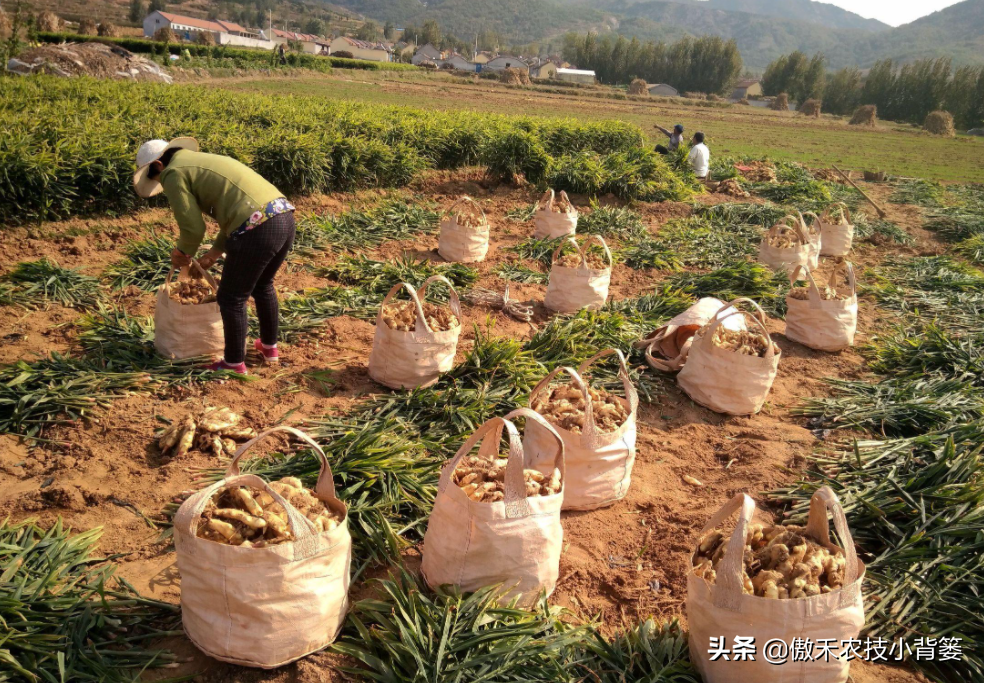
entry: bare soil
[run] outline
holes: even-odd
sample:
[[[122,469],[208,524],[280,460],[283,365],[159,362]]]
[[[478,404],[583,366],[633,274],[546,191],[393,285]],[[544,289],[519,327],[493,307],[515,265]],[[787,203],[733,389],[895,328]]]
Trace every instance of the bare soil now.
[[[564,514],[565,545],[559,585],[552,599],[586,620],[598,615],[609,632],[652,615],[662,618],[682,616],[688,558],[699,530],[711,514],[737,492],[758,493],[797,479],[809,455],[833,446],[816,438],[789,410],[802,398],[826,393],[823,377],[854,378],[865,376],[864,360],[855,349],[834,355],[813,351],[783,338],[783,321],[771,320],[768,328],[784,354],[767,408],[753,417],[728,418],[692,403],[668,375],[664,380],[665,394],[640,409],[637,461],[628,498],[598,511]],[[60,516],[75,529],[104,528],[100,550],[120,555],[120,573],[146,594],[177,603],[180,587],[172,549],[158,542],[159,532],[134,510],[154,519],[173,497],[195,486],[200,469],[223,466],[216,458],[195,452],[175,459],[164,459],[154,443],[160,415],[171,420],[205,404],[229,406],[259,429],[290,415],[288,423],[343,412],[363,397],[385,391],[366,377],[375,323],[341,316],[330,321],[319,336],[283,346],[281,366],[265,367],[250,359],[251,382],[215,382],[203,387],[172,389],[153,397],[131,396],[75,425],[53,431],[50,443],[31,446],[11,436],[0,436],[0,514],[17,520],[35,516],[47,525]],[[0,272],[7,272],[17,261],[44,256],[95,274],[120,257],[121,246],[155,230],[173,230],[167,213],[156,209],[125,218],[69,221],[32,229],[12,228],[0,232]],[[487,262],[478,264],[479,286],[501,291],[505,283],[493,274],[498,265],[515,256],[502,250],[532,234],[532,224],[508,221],[505,212],[529,205],[537,196],[530,188],[487,186],[479,174],[467,172],[429,174],[409,189],[409,195],[447,207],[465,191],[480,201],[492,227],[493,242]],[[0,307],[0,363],[73,348],[75,311],[55,307],[36,312]],[[337,658],[324,652],[274,672],[255,671],[211,662],[182,638],[168,644],[188,659],[179,671],[202,671],[200,680],[216,682],[313,682],[342,680],[332,667]],[[472,346],[472,325],[494,323],[494,333],[525,340],[548,318],[540,306],[532,324],[520,323],[488,308],[463,305],[464,329],[459,358]],[[886,204],[890,217],[918,237],[914,248],[860,246],[854,260],[863,268],[879,262],[888,252],[933,253],[940,248],[919,226],[913,209]],[[619,265],[613,275],[612,296],[623,299],[650,291],[659,281],[658,273],[636,272]],[[440,262],[435,235],[400,243],[388,243],[367,255],[390,259],[406,253]],[[337,211],[354,202],[374,199],[379,193],[300,199],[300,211]],[[294,265],[280,275],[277,289],[285,295],[327,282]],[[668,219],[689,213],[687,204],[638,205],[654,234]],[[908,671],[855,664],[855,681],[919,681]],[[861,301],[859,344],[886,322],[871,301]],[[117,295],[119,304],[133,313],[152,315],[154,295],[132,291]],[[303,377],[306,372],[334,369],[337,382],[328,397]],[[513,297],[542,302],[544,286],[512,284]],[[871,193],[884,203],[886,189],[872,186]],[[417,566],[417,549],[407,551],[408,565]],[[701,202],[731,201],[729,197],[708,195]],[[698,488],[683,481],[686,474],[704,483]],[[586,207],[585,198],[573,197],[575,204]],[[334,257],[328,253],[318,260],[328,264]]]

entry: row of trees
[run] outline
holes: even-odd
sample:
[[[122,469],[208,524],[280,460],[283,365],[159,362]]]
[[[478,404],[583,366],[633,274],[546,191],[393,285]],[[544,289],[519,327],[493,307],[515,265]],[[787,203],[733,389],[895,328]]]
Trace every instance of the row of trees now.
[[[649,41],[644,43],[633,37],[630,41],[623,36],[569,33],[564,38],[563,57],[580,68],[594,70],[602,83],[623,84],[640,77],[650,83],[668,83],[682,92],[690,91],[711,94],[725,94],[742,73],[742,59],[734,40],[726,41],[718,36],[707,36],[699,38],[686,37],[673,44]]]
[[[765,95],[777,95],[785,91],[794,100],[801,101],[807,98],[821,99],[823,111],[846,116],[863,104],[875,104],[882,119],[921,124],[930,112],[942,109],[951,113],[957,126],[963,128],[977,127],[984,123],[984,66],[966,66],[954,69],[950,58],[929,58],[899,65],[890,60],[878,61],[865,76],[858,67],[849,67],[828,74],[824,55],[819,53],[810,58],[799,51],[777,58],[766,68],[762,84]]]

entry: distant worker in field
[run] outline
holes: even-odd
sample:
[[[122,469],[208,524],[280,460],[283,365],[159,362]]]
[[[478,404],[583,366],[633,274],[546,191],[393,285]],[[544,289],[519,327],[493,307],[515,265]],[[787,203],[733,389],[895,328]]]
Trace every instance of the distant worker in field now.
[[[691,150],[688,156],[688,160],[692,167],[698,179],[706,180],[709,172],[710,158],[710,153],[708,148],[704,142],[706,136],[701,132],[696,132],[693,137]]]
[[[661,154],[666,155],[677,150],[683,141],[684,126],[677,124],[675,125],[672,132],[656,124],[655,128],[667,136],[669,140],[667,145],[657,145],[654,150]]]
[[[176,247],[170,255],[173,268],[188,267],[206,235],[205,213],[219,224],[219,232],[209,250],[197,261],[207,270],[225,253],[226,258],[217,294],[224,330],[224,357],[208,369],[246,372],[247,301],[252,295],[259,321],[260,337],[253,345],[265,362],[278,362],[279,304],[273,281],[293,245],[295,234],[294,208],[277,188],[251,169],[232,158],[199,152],[199,144],[194,138],[184,137],[170,141],[150,140],[138,149],[134,187],[139,196],[149,198],[164,192],[174,213],[180,232]]]

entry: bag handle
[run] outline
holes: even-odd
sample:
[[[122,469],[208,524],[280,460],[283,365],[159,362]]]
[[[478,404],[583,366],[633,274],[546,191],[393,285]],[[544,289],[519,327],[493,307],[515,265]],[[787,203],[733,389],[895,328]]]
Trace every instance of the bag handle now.
[[[851,296],[856,296],[856,277],[855,270],[852,263],[848,261],[843,261],[841,265],[846,275],[846,284],[850,291]],[[838,294],[840,293],[840,288],[834,284],[833,287]]]
[[[775,346],[765,326],[766,316],[761,307],[751,299],[744,297],[739,297],[726,304],[717,312],[704,333],[700,342],[705,347],[710,344],[714,333],[724,320],[735,315],[747,315],[758,326],[769,342],[765,358],[772,359],[775,354]],[[755,310],[755,314],[749,314],[737,307],[742,303],[751,304]],[[735,308],[732,312],[727,312],[729,308]]]
[[[462,318],[459,298],[453,285],[449,279],[441,275],[434,275],[429,278],[422,284],[417,293],[423,302],[426,298],[426,292],[429,286],[433,282],[443,282],[448,286],[449,292],[449,304],[452,311],[457,317],[460,323]],[[428,331],[432,331],[427,326]]]
[[[541,198],[539,204],[541,210],[550,211],[553,207],[555,196],[554,190],[552,188],[548,188],[548,189]]]
[[[428,332],[432,332],[426,321],[421,301],[415,288],[408,283],[398,283],[391,288],[384,298],[380,306],[377,316],[377,325],[385,324],[382,317],[383,309],[398,292],[402,289],[406,289],[416,309],[417,315],[417,320],[415,326],[415,330],[425,330]]]
[[[846,561],[845,574],[845,586],[852,584],[858,579],[858,559],[852,535],[849,528],[843,508],[836,494],[829,486],[823,486],[816,491],[811,499],[808,520],[805,530],[806,535],[810,536],[824,545],[833,545],[830,537],[827,513],[831,513],[838,536],[842,543]]]
[[[489,451],[498,453],[503,429],[505,429],[509,438],[509,453],[504,482],[504,501],[507,517],[514,518],[529,516],[531,511],[525,492],[525,482],[523,474],[525,467],[525,455],[519,433],[511,419],[515,417],[524,417],[536,421],[546,428],[558,441],[559,451],[555,462],[561,471],[563,481],[564,471],[563,442],[554,428],[545,420],[532,410],[521,408],[511,412],[505,417],[494,417],[484,423],[469,437],[442,471],[438,486],[438,492],[443,493],[452,483],[452,476],[462,458],[472,451],[481,440],[484,448],[487,443]]]
[[[840,225],[851,225],[851,217],[849,209],[844,202],[838,202],[828,206],[823,213],[822,218],[824,223],[830,225],[836,225],[832,221],[835,211],[839,212],[840,218]]]
[[[457,217],[458,213],[454,212],[461,204],[469,203],[476,208],[477,208],[481,215],[483,223],[487,224],[488,223],[486,215],[480,204],[468,195],[465,195],[452,204],[446,212],[445,215]]]
[[[216,294],[218,291],[218,285],[214,279],[200,264],[196,258],[190,258],[190,265],[196,268]],[[168,269],[167,275],[165,281],[165,286],[169,286],[172,283],[173,273],[179,269],[173,267]]]
[[[559,373],[563,372],[569,375],[574,386],[581,391],[585,402],[585,424],[586,430],[590,424],[591,430],[591,435],[585,433],[584,436],[589,440],[593,437],[594,433],[593,409],[590,394],[586,384],[580,374],[572,368],[568,367],[557,367],[536,385],[530,393],[530,405],[539,394],[548,387],[550,383]]]
[[[602,248],[608,263],[609,269],[613,268],[614,263],[612,254],[606,242],[602,236],[597,234],[592,234],[587,236],[581,244],[580,249],[582,256],[582,265],[587,269],[587,264],[586,257],[588,244],[593,241],[599,243]]]
[[[318,478],[315,487],[315,493],[319,499],[337,499],[337,497],[330,464],[322,448],[309,436],[297,428],[286,426],[277,426],[264,431],[242,445],[237,449],[225,474],[226,478],[238,476],[242,473],[239,463],[244,454],[254,446],[259,441],[272,434],[280,432],[289,434],[311,446],[320,461],[320,468]]]
[[[621,350],[612,348],[601,351],[594,356],[584,361],[578,368],[577,372],[582,378],[588,373],[591,366],[597,361],[611,355],[615,355],[619,363],[619,376],[622,381],[624,391],[630,407],[630,412],[635,413],[638,407],[638,394],[636,389],[630,378],[626,359]]]
[[[566,203],[569,208],[565,213],[569,214],[576,213],[576,210],[569,198],[566,191],[562,190],[559,194],[560,198]]]
[[[570,245],[573,245],[578,254],[582,256],[582,264],[585,264],[584,257],[579,245],[573,236],[571,236],[562,241],[553,252],[551,259],[551,268],[554,265],[562,249]]]
[[[819,216],[813,211],[808,211],[804,213],[797,211],[799,216],[802,229],[809,242],[810,237],[818,238],[820,234],[821,221]],[[811,225],[807,225],[805,218],[807,216],[812,216],[814,220]]]
[[[805,240],[801,224],[797,223],[797,217],[791,214],[789,214],[772,226],[768,232],[768,237],[773,237],[777,236],[781,228],[787,228],[793,231],[802,245],[808,244]],[[802,223],[802,215],[800,215],[799,222]],[[789,221],[793,221],[793,224],[789,224]]]
[[[791,286],[795,286],[799,280],[804,279],[808,280],[809,298],[812,309],[818,307],[822,299],[818,286],[812,273],[805,265],[797,265],[795,269],[790,273],[789,278]]]
[[[701,530],[698,541],[708,532],[718,527],[734,513],[739,512],[737,523],[728,541],[724,556],[718,564],[715,583],[711,587],[714,606],[731,611],[739,611],[743,590],[742,573],[744,569],[743,562],[746,536],[756,508],[754,500],[746,494],[738,493],[712,516]]]

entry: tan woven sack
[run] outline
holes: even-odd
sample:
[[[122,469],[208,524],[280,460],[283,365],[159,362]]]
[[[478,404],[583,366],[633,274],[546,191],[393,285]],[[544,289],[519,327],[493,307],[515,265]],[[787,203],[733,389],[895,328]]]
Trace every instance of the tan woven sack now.
[[[441,374],[450,370],[453,366],[457,343],[461,330],[461,312],[459,300],[451,282],[442,276],[432,276],[417,290],[407,283],[398,284],[391,289],[383,300],[377,319],[374,339],[368,365],[369,374],[372,379],[390,388],[406,388],[427,387],[437,382]],[[460,323],[452,329],[445,331],[432,331],[425,319],[422,305],[429,285],[437,280],[449,286],[450,308]],[[383,320],[383,309],[401,289],[406,289],[417,311],[417,318],[414,331],[392,330]]]
[[[555,454],[550,466],[559,468],[564,482],[564,449],[562,440],[544,419],[530,409],[520,408],[501,418],[493,418],[478,428],[443,469],[435,501],[423,542],[422,574],[432,589],[444,585],[453,585],[466,592],[500,584],[507,590],[502,600],[518,598],[522,604],[531,604],[544,592],[548,595],[553,592],[558,578],[563,535],[560,519],[563,491],[554,495],[526,497],[522,469],[529,467],[518,432],[511,419],[525,417],[528,425],[538,423],[555,437]],[[505,500],[491,503],[473,501],[451,479],[457,464],[481,442],[477,456],[490,459],[498,457],[503,428],[509,437],[509,453],[505,479]]]
[[[224,350],[224,330],[218,304],[214,302],[202,304],[182,304],[170,298],[168,289],[172,281],[173,269],[168,272],[164,285],[158,288],[154,319],[155,325],[155,348],[162,355],[171,359],[182,359],[200,356],[221,356]],[[197,260],[191,259],[191,267],[196,268],[216,293],[219,287],[213,277],[202,269]]]
[[[490,230],[486,215],[478,203],[468,196],[464,196],[454,204],[442,220],[440,228],[438,252],[446,261],[465,263],[484,261],[489,248]],[[472,227],[461,224],[461,217],[465,211],[470,211],[471,215],[481,217],[480,225]],[[464,204],[468,208],[462,208]]]
[[[788,215],[771,228],[760,244],[758,261],[775,270],[782,270],[791,271],[798,266],[805,266],[812,270],[817,268],[819,253],[819,232],[810,229],[806,224],[801,213],[795,216]],[[785,228],[789,228],[797,238],[795,244],[788,248],[777,247],[770,244],[769,240],[776,237]]]
[[[677,372],[686,361],[693,338],[697,331],[711,321],[725,303],[713,297],[705,297],[643,339],[634,344],[635,348],[644,350],[646,361],[653,369],[666,372]],[[740,316],[725,318],[724,324],[726,328],[738,330],[745,329],[744,317]]]
[[[831,206],[818,218],[820,237],[820,256],[842,257],[849,255],[852,248],[855,228],[851,221],[850,213],[846,205],[842,203],[838,203]]]
[[[524,452],[535,466],[542,467],[542,460],[548,462],[556,449],[554,431],[563,440],[565,456],[564,510],[590,510],[610,505],[625,497],[629,488],[635,459],[636,427],[638,404],[638,394],[630,379],[624,355],[619,350],[610,349],[600,353],[581,364],[577,372],[570,368],[556,368],[532,390],[530,403],[544,390],[548,390],[551,382],[562,371],[570,376],[572,384],[581,391],[585,400],[585,426],[580,434],[552,425],[554,429],[549,432],[536,422],[528,423],[523,442]],[[619,375],[626,397],[615,397],[629,412],[628,419],[613,432],[602,432],[596,426],[590,397],[583,376],[597,360],[615,354],[619,363]]]
[[[756,327],[768,337],[768,333],[764,325],[765,314],[755,302],[745,298],[739,298],[725,305],[708,325],[695,336],[685,363],[678,375],[678,383],[694,401],[716,412],[733,415],[747,415],[757,413],[764,404],[775,378],[781,353],[777,346],[770,342],[766,355],[762,357],[747,355],[715,346],[712,340],[715,330],[731,316],[745,316],[744,312],[736,308],[739,304],[746,303],[754,307],[758,315],[746,317],[749,328]]]
[[[689,571],[686,612],[690,633],[690,655],[706,683],[734,683],[739,680],[760,683],[843,683],[848,680],[850,661],[840,657],[843,641],[857,638],[865,621],[861,587],[865,569],[858,558],[842,507],[832,490],[825,485],[812,497],[806,534],[830,549],[837,548],[831,542],[826,511],[832,513],[838,537],[844,544],[846,567],[844,587],[828,593],[811,597],[779,600],[744,593],[742,587],[742,564],[746,533],[755,510],[755,502],[746,494],[738,494],[710,519],[701,533],[702,537],[739,511],[738,522],[719,565],[715,583],[711,584]],[[788,648],[796,638],[817,642],[833,640],[835,650],[830,657],[804,658],[810,661],[793,661],[791,656],[782,664],[770,664],[763,655],[763,647],[773,639],[782,640]],[[737,636],[754,638],[757,653],[753,661],[720,658],[710,662],[711,638],[725,637],[729,649]]]
[[[544,304],[549,310],[562,313],[573,313],[583,308],[595,310],[603,307],[607,299],[613,261],[611,253],[603,238],[598,235],[590,235],[580,246],[573,236],[557,247],[553,255]],[[586,260],[587,246],[590,241],[597,241],[603,249],[608,266],[604,269],[593,269],[589,267]],[[581,265],[575,268],[562,266],[555,262],[563,247],[573,244],[581,258]]]
[[[831,286],[838,294],[847,293],[848,299],[823,300],[813,275],[809,270],[804,272],[809,285],[809,300],[801,300],[787,294],[786,337],[813,349],[834,352],[853,346],[857,327],[858,303],[856,292],[856,279],[852,264],[845,262],[843,266],[846,282],[840,289],[834,281],[841,268],[836,269],[830,277]],[[801,273],[794,272],[791,279],[794,283]]]
[[[553,189],[549,189],[541,199],[538,209],[534,214],[534,239],[552,239],[575,234],[578,220],[578,213],[569,200],[566,192],[561,191],[560,196],[569,208],[565,213],[557,213],[552,210],[555,200],[555,194]]]
[[[336,497],[330,467],[322,449],[304,433],[289,427],[277,427],[264,432],[238,449],[223,479],[192,495],[180,506],[173,522],[177,564],[181,577],[181,610],[184,629],[190,640],[207,655],[225,662],[260,668],[276,668],[328,646],[343,626],[348,603],[351,545],[346,506]],[[275,432],[287,432],[311,446],[321,461],[321,470],[314,493],[325,505],[346,517],[334,530],[317,533],[312,522],[290,505],[259,476],[240,474],[239,460],[258,441]],[[286,510],[295,540],[260,548],[247,548],[223,544],[197,537],[196,532],[201,515],[212,495],[228,486],[249,486],[265,490]]]

